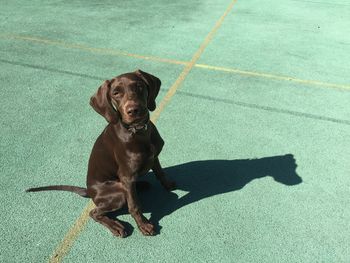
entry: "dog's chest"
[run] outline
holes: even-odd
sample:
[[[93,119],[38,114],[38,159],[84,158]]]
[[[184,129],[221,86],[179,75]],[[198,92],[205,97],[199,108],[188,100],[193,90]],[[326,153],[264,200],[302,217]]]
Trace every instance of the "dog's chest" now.
[[[140,176],[145,174],[152,168],[154,160],[155,154],[155,148],[153,144],[147,144],[145,145],[139,145],[133,149],[128,152],[128,159],[127,161],[132,173],[136,173]]]

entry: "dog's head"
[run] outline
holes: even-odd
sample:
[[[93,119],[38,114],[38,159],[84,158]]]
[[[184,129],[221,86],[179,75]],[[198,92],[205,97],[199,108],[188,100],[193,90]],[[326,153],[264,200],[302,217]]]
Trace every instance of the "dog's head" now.
[[[96,112],[103,116],[109,123],[117,123],[120,118],[125,124],[131,124],[143,122],[149,118],[149,111],[155,110],[156,106],[155,98],[158,94],[161,85],[161,81],[156,77],[140,70],[137,71],[120,75],[110,80],[106,80],[98,89],[96,93],[90,98],[90,104]]]

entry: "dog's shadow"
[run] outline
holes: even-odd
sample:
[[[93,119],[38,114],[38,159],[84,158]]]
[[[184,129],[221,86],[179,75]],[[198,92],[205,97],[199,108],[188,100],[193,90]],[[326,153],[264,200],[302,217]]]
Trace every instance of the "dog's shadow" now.
[[[255,179],[271,176],[276,182],[289,186],[300,184],[303,179],[297,174],[296,169],[297,165],[292,153],[285,155],[268,157],[257,159],[229,160],[213,160],[195,161],[166,168],[164,170],[168,177],[176,182],[178,189],[187,192],[179,198],[177,194],[173,192],[168,192],[164,190],[153,176],[147,176],[152,185],[151,189],[140,193],[140,199],[144,212],[151,213],[150,221],[154,224],[159,232],[161,228],[159,224],[162,218],[185,206],[196,202],[205,198],[224,193],[236,191],[241,189],[250,182]]]

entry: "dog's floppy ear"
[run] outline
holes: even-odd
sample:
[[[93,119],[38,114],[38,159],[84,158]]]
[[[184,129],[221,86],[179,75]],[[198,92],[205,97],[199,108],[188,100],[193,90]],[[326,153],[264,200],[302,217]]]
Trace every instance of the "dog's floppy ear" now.
[[[157,96],[160,89],[161,83],[160,79],[148,73],[142,71],[138,69],[138,70],[134,72],[140,77],[141,77],[146,84],[148,88],[148,100],[147,102],[148,108],[150,111],[154,111],[156,107],[156,104],[155,99]]]
[[[118,121],[119,115],[113,108],[111,104],[109,90],[110,92],[110,86],[111,82],[110,80],[106,80],[98,89],[96,93],[90,98],[90,104],[95,111],[101,115],[110,123],[115,123]]]

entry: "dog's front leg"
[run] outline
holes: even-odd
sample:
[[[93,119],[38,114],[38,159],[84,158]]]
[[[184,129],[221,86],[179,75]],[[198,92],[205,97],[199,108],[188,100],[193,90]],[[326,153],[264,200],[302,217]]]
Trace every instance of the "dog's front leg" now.
[[[132,181],[123,182],[124,186],[125,186],[127,203],[129,212],[135,220],[141,232],[145,235],[155,235],[155,232],[154,227],[146,218],[142,213],[141,210],[136,190],[136,182],[132,180]]]
[[[176,187],[176,183],[173,181],[167,179],[162,167],[161,166],[158,158],[159,157],[155,158],[154,163],[152,169],[157,178],[165,189],[169,191],[174,190]]]

